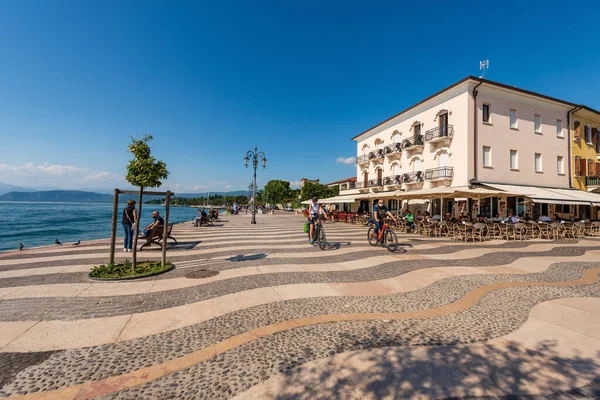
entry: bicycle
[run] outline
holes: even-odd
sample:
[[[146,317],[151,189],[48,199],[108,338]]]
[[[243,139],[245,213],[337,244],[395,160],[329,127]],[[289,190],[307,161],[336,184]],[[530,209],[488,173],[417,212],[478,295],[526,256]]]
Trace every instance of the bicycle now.
[[[321,250],[324,250],[326,246],[326,238],[324,230],[322,223],[321,218],[316,218],[314,224],[314,229],[313,236],[314,240],[318,245]],[[308,235],[309,241],[310,239],[310,232],[309,230]]]
[[[375,226],[368,229],[368,241],[371,246],[376,246],[380,243],[382,247],[386,247],[390,252],[395,252],[398,247],[398,240],[396,234],[389,226],[387,222],[385,222],[379,231],[377,236],[374,235]]]

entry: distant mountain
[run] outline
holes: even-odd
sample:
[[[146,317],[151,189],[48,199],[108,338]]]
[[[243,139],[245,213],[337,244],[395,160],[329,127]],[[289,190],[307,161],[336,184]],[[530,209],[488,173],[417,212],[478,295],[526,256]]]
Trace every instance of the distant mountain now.
[[[50,191],[22,192],[14,191],[0,195],[0,201],[42,202],[82,202],[105,203],[109,203],[113,201],[113,196],[108,194],[100,194],[91,192],[68,190],[52,190]]]
[[[248,191],[238,190],[239,191],[221,192],[214,192],[192,193],[175,193],[175,197],[188,198],[196,198],[205,197],[209,194],[212,196],[216,195],[227,196],[243,196],[248,194]]]
[[[0,201],[40,202],[79,202],[102,203],[112,203],[114,195],[110,194],[99,193],[87,191],[67,190],[50,190],[48,191],[12,191],[0,195]],[[247,191],[235,191],[231,192],[210,192],[211,196],[216,194],[228,196],[234,196],[247,195]],[[194,198],[206,197],[206,193],[187,193],[177,194],[176,192],[175,197]],[[123,202],[130,198],[137,200],[137,195],[120,195],[119,201]],[[155,196],[145,195],[144,201],[163,198],[165,196]]]

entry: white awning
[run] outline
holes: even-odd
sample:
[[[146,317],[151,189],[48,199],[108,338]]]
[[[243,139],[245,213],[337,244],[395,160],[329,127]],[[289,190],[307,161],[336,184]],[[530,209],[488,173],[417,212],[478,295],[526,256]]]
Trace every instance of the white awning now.
[[[579,195],[587,193],[585,192],[577,190],[561,189],[555,189],[527,186],[483,183],[487,186],[504,191],[505,195],[518,196],[523,196],[529,198],[535,203],[571,205],[590,205],[591,201],[589,198],[583,198]],[[600,199],[596,201],[600,202]]]
[[[337,196],[329,198],[319,199],[317,200],[321,204],[333,204],[350,203],[354,203],[356,200],[355,196]],[[302,202],[302,204],[309,204],[311,200],[307,200]]]
[[[548,189],[548,190],[574,198],[578,200],[588,202],[595,206],[600,206],[600,193],[593,193],[580,190],[576,189]]]

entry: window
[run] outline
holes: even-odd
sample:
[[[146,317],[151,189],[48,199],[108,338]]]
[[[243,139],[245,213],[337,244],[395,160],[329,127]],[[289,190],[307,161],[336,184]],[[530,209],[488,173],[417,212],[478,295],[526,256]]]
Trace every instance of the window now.
[[[388,206],[389,210],[394,211],[394,210],[398,210],[398,200],[389,200],[388,202]]]
[[[376,150],[380,150],[382,145],[382,141],[380,139],[376,139],[375,144],[375,148]]]
[[[562,122],[562,120],[558,119],[557,118],[556,125],[556,135],[559,137],[563,137]]]
[[[573,140],[578,141],[580,140],[581,136],[581,129],[580,122],[575,120],[573,124]]]
[[[517,110],[511,109],[510,110],[510,128],[517,129]]]
[[[413,125],[414,133],[414,137],[416,137],[420,135],[421,133],[421,127],[420,123],[415,123],[417,124]]]
[[[535,153],[535,171],[538,172],[542,172],[542,154],[540,153]]]
[[[518,169],[518,155],[516,150],[510,150],[510,169]]]
[[[541,116],[536,114],[534,116],[534,132],[537,133],[541,133]]]
[[[592,143],[592,130],[591,126],[587,126],[586,124],[585,129],[585,141],[590,144]]]
[[[575,158],[574,156],[574,168],[575,176],[581,176],[581,158],[576,156]]]
[[[395,131],[392,137],[393,137],[393,143],[395,144],[400,143],[401,135],[402,134],[397,131]]]
[[[395,176],[400,174],[400,168],[398,164],[396,162],[392,167],[392,175]]]
[[[562,156],[557,156],[557,174],[564,175],[564,164],[563,160],[564,160]]]
[[[482,111],[482,118],[484,123],[490,123],[490,105],[488,104],[483,104]]]
[[[490,167],[492,166],[491,155],[491,147],[487,146],[483,146],[483,166]]]
[[[416,172],[421,171],[421,160],[418,158],[416,158],[413,163],[413,172]]]

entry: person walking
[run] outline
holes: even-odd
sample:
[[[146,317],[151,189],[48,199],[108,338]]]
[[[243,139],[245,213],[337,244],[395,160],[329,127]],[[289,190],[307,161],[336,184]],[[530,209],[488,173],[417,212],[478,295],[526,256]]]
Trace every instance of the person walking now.
[[[125,235],[124,238],[124,252],[132,252],[133,238],[133,234],[137,220],[137,212],[135,208],[136,203],[135,200],[129,199],[127,205],[123,210],[122,223],[124,230]]]

